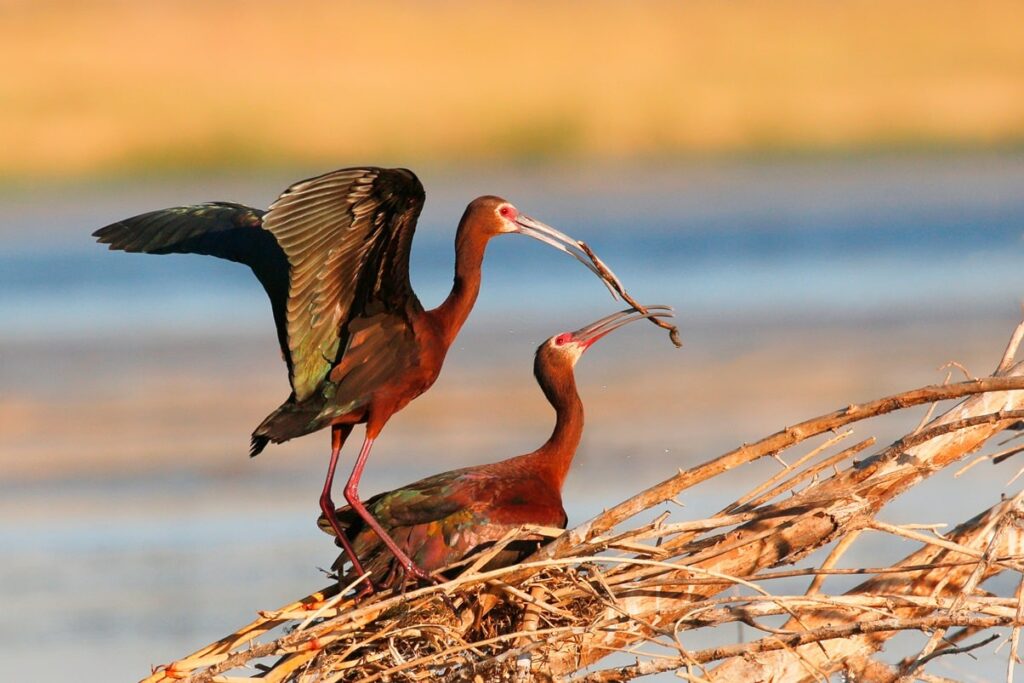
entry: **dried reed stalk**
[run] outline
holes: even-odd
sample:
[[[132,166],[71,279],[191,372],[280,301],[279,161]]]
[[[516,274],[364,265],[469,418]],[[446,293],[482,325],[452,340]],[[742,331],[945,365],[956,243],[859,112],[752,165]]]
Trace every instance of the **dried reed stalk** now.
[[[520,565],[483,573],[487,557],[467,558],[462,576],[441,585],[400,592],[383,592],[354,605],[346,588],[331,587],[260,617],[235,633],[156,671],[145,681],[340,681],[515,680],[623,681],[658,671],[674,671],[688,681],[810,681],[843,670],[872,681],[937,679],[927,671],[931,661],[976,649],[991,629],[1012,628],[1010,676],[1024,613],[1024,591],[999,597],[979,590],[981,582],[1003,571],[1024,575],[1024,493],[1002,501],[944,536],[880,522],[875,516],[889,501],[985,445],[996,434],[1024,418],[1024,364],[1012,364],[1024,331],[1022,322],[992,377],[925,387],[842,409],[798,424],[678,474],[565,533]],[[872,437],[833,453],[848,433],[828,438],[708,519],[677,521],[666,514],[649,523],[627,527],[628,519],[727,471],[869,418],[916,405],[930,405],[949,399],[964,399],[939,417],[912,429],[900,440],[859,461],[853,460],[875,443]],[[837,568],[851,546],[871,533],[886,533],[894,543],[917,544],[903,559],[889,566]],[[693,651],[682,644],[690,632],[739,622],[762,633],[752,641]],[[923,650],[911,653],[897,666],[873,658],[894,633],[910,630],[932,635]],[[828,576],[862,574],[867,580],[840,595],[829,595],[822,584]],[[771,581],[803,576],[811,583],[804,595],[772,594]],[[580,673],[613,652],[631,653],[636,664]],[[794,567],[797,562],[833,542],[831,554],[817,566]],[[556,534],[550,530],[528,529],[524,533]]]

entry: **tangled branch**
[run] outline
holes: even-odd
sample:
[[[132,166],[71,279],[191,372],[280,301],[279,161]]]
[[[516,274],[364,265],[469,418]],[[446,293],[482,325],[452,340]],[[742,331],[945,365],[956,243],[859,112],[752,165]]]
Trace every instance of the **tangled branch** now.
[[[1016,584],[1024,587],[1024,493],[1005,498],[942,536],[932,529],[887,524],[876,517],[888,502],[986,445],[995,435],[1024,419],[1024,363],[1012,363],[1024,331],[1024,323],[1015,332],[994,376],[962,382],[928,386],[845,408],[791,426],[677,474],[568,531],[534,528],[521,531],[554,539],[520,565],[482,572],[489,556],[517,538],[512,534],[483,555],[465,559],[463,573],[445,584],[405,591],[386,591],[354,604],[350,587],[331,586],[275,610],[189,656],[155,670],[146,682],[335,681],[517,680],[622,681],[661,671],[673,671],[690,681],[814,681],[844,671],[868,681],[923,677],[936,657],[960,656],[988,642],[994,629],[1010,629],[1008,673],[1012,677],[1020,626],[1024,623],[1024,588],[1006,596],[987,594],[979,585],[1001,572],[1021,574]],[[822,441],[779,471],[705,520],[675,519],[667,513],[653,521],[631,527],[626,522],[695,486],[767,456],[776,457],[818,437]],[[855,423],[923,404],[929,406],[928,421],[888,446],[858,460],[876,442],[872,436],[840,449]],[[888,566],[839,568],[839,562],[864,534],[881,534],[909,549],[903,559]],[[763,634],[753,641],[694,650],[682,645],[690,633],[738,622]],[[928,635],[926,646],[895,666],[873,659],[894,634],[910,630]],[[865,581],[839,595],[823,591],[827,576],[864,575]],[[807,577],[807,592],[797,595],[774,594],[767,588],[774,580]],[[633,654],[635,664],[584,671],[615,651]],[[816,566],[797,566],[808,555],[831,544],[830,554]],[[932,420],[939,401],[961,400]]]

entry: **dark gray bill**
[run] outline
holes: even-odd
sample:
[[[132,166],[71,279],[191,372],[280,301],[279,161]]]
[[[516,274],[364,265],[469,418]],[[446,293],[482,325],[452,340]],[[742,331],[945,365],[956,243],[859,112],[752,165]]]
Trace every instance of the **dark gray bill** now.
[[[515,221],[519,227],[518,232],[543,242],[574,257],[601,279],[616,300],[620,299],[619,292],[616,288],[617,280],[611,283],[580,247],[578,241],[559,231],[543,223],[523,214],[519,214]]]

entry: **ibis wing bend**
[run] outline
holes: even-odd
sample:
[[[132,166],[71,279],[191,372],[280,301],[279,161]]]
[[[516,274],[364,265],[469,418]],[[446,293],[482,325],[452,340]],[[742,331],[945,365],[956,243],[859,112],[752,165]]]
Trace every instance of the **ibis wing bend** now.
[[[434,384],[449,348],[474,305],[479,290],[483,254],[490,238],[503,233],[525,234],[571,254],[598,275],[613,292],[612,275],[596,267],[575,240],[519,212],[512,204],[496,196],[479,197],[468,205],[456,232],[455,280],[450,294],[436,309],[424,310],[410,287],[408,268],[412,237],[425,196],[421,183],[410,170],[366,167],[339,170],[293,184],[265,212],[237,204],[217,202],[151,212],[101,228],[93,234],[112,249],[151,253],[200,253],[243,263],[251,267],[270,297],[280,343],[288,369],[293,393],[253,433],[251,455],[256,455],[270,442],[278,443],[328,426],[332,427],[332,453],[319,505],[344,547],[348,541],[336,522],[331,492],[339,453],[354,424],[366,423],[365,440],[344,490],[346,501],[365,524],[374,530],[407,572],[420,579],[430,578],[403,553],[366,509],[358,495],[358,483],[373,443],[390,417]],[[356,553],[345,547],[357,570],[361,567]]]
[[[508,532],[526,524],[564,528],[567,521],[560,492],[583,433],[583,406],[576,389],[573,367],[587,348],[603,336],[628,323],[650,317],[672,318],[669,306],[649,306],[644,314],[632,308],[609,316],[576,331],[553,336],[536,350],[534,369],[536,379],[556,413],[556,423],[550,438],[534,452],[498,462],[445,472],[370,498],[365,505],[406,555],[427,572],[435,572],[473,552],[504,537]],[[335,511],[347,543],[361,557],[362,567],[387,585],[403,570],[382,542],[350,506]],[[537,547],[537,541],[527,538],[510,545],[489,562],[490,569],[516,562]],[[353,558],[345,552],[334,565],[347,580],[355,577],[343,572],[344,562]],[[324,515],[318,523],[325,532],[334,534],[333,526]]]

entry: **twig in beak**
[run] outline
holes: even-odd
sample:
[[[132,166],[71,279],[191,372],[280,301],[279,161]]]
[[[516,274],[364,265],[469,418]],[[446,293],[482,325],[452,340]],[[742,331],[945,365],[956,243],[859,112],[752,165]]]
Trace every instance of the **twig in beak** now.
[[[648,310],[629,295],[618,278],[602,261],[584,241],[577,241],[577,245],[591,260],[600,275],[610,287],[614,288],[622,299],[640,312],[647,314]],[[670,339],[677,348],[682,348],[682,343],[679,331],[677,327],[657,317],[649,317],[650,322],[669,331]]]

